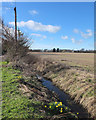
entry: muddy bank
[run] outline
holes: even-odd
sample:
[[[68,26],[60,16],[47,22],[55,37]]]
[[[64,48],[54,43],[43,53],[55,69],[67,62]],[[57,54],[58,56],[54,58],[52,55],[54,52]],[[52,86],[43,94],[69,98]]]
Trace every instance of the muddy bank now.
[[[70,66],[64,65],[62,65],[56,62],[45,61],[41,61],[43,62],[39,63],[36,65],[34,66],[37,66],[36,69],[38,72],[38,74],[40,74],[44,77],[48,79],[51,79],[53,83],[57,86],[62,90],[71,96],[72,99],[77,103],[81,104],[84,108],[88,110],[88,111],[91,115],[91,117],[95,117],[95,112],[94,101],[95,103],[94,96],[94,74],[91,73],[78,68],[79,67],[74,67],[74,68]]]

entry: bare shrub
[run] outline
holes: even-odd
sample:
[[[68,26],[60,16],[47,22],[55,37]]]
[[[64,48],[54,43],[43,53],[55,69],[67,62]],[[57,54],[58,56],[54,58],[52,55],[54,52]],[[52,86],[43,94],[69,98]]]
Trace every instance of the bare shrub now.
[[[36,57],[35,55],[31,55],[27,54],[26,57],[24,57],[22,58],[25,63],[28,64],[34,64],[39,61],[40,63],[40,58]]]
[[[25,33],[23,33],[19,30],[16,32],[18,33],[17,36],[17,43],[15,40],[15,33],[14,29],[4,25],[3,21],[1,20],[3,22],[0,22],[2,27],[2,34],[1,32],[0,37],[2,40],[2,52],[3,56],[5,54],[7,54],[9,60],[14,61],[14,60],[17,61],[22,57],[26,55],[29,50],[29,48],[30,46],[28,37],[23,34]]]

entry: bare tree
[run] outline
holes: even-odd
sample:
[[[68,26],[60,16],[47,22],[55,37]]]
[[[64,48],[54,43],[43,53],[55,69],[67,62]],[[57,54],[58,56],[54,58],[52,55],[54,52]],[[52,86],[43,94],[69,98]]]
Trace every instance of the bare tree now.
[[[22,33],[19,29],[17,32],[17,36],[18,34],[17,39],[17,50],[14,49],[16,49],[15,38],[15,30],[11,27],[4,25],[4,22],[1,20],[2,21],[0,25],[1,27],[2,25],[2,33],[0,33],[0,37],[2,40],[2,50],[3,54],[7,54],[10,59],[13,60],[11,59],[15,60],[13,59],[17,60],[15,59],[20,59],[20,57],[25,56],[27,53],[29,49],[30,45],[29,46],[29,41],[28,37],[23,34],[25,33]]]

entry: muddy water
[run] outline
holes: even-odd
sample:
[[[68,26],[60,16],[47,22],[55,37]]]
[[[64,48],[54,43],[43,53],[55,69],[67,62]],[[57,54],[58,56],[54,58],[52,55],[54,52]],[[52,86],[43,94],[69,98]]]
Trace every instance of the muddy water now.
[[[43,82],[41,83],[51,91],[53,91],[57,94],[59,98],[62,103],[70,108],[72,112],[76,114],[79,113],[77,116],[80,118],[89,118],[90,116],[87,111],[88,110],[84,109],[81,105],[76,103],[71,99],[69,95],[64,92],[54,85],[53,84],[51,81],[45,79],[38,76],[37,77]]]

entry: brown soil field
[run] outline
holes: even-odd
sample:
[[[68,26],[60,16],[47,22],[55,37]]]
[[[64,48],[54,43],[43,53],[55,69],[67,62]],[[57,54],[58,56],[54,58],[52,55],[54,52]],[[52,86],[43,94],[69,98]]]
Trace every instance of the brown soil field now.
[[[32,53],[32,52],[29,54],[34,54],[34,55],[39,57],[40,61],[37,63],[33,65],[36,66],[36,70],[38,71],[38,74],[40,74],[44,77],[48,79],[52,80],[52,82],[62,90],[71,96],[71,97],[75,102],[80,104],[85,108],[86,108],[91,115],[94,116],[96,115],[95,113],[95,111],[96,113],[94,105],[95,107],[94,92],[94,54],[92,53],[42,53],[44,52],[38,53]]]
[[[30,53],[38,56],[42,59],[44,59],[60,63],[61,64],[65,64],[71,66],[73,66],[84,67],[85,69],[94,70],[94,53],[60,53],[46,52],[32,52]]]

